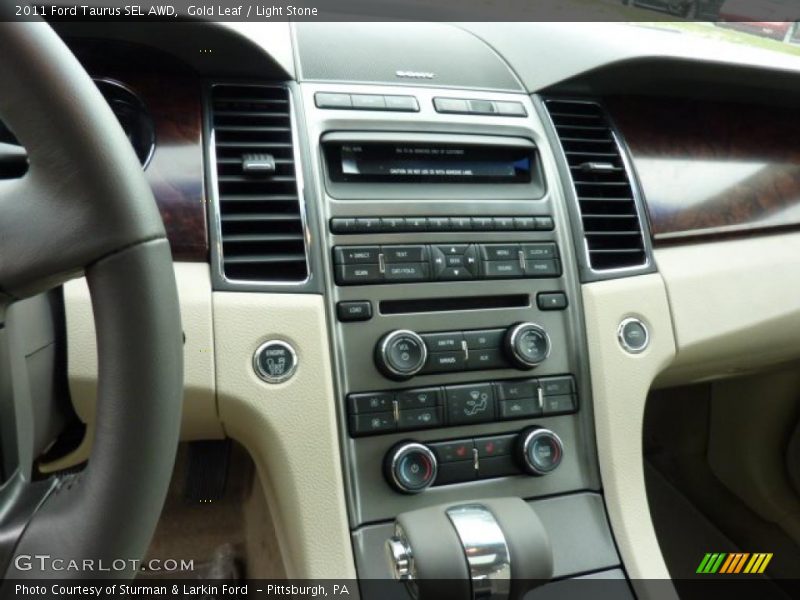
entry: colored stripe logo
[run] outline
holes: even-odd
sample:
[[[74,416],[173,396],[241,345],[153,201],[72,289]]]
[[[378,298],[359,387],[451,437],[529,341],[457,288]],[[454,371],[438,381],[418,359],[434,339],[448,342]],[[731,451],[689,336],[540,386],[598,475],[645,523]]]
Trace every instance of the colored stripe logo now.
[[[706,553],[695,573],[702,574],[763,574],[772,558],[774,553]]]

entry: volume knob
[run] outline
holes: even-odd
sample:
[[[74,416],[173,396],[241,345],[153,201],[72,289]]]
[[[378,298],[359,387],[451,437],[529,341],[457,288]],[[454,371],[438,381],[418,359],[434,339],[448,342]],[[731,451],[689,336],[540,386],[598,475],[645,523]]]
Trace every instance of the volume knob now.
[[[549,336],[542,327],[534,323],[519,323],[511,327],[506,334],[505,341],[506,351],[509,358],[515,366],[521,369],[532,369],[546,360],[550,353],[551,348]]]
[[[417,333],[407,330],[395,330],[385,335],[377,344],[375,354],[376,365],[383,374],[390,378],[398,380],[409,379],[418,373],[426,363],[428,352],[424,341]]]

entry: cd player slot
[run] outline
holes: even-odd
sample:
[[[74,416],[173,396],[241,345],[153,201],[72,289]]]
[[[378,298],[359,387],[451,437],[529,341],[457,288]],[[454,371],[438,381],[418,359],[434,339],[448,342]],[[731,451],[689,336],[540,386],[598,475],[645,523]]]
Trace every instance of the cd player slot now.
[[[530,296],[526,294],[510,294],[505,295],[454,297],[415,299],[385,300],[380,302],[380,311],[383,315],[459,311],[512,308],[525,308],[530,306]]]

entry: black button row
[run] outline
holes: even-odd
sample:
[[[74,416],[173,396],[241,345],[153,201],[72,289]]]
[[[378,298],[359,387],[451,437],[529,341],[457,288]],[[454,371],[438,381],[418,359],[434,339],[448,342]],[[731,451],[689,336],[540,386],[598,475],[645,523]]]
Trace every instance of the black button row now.
[[[315,103],[318,108],[331,109],[347,109],[393,111],[406,112],[418,112],[419,108],[417,100],[414,96],[400,95],[354,94],[318,92],[315,96]]]
[[[469,481],[477,479],[486,479],[523,473],[513,459],[513,450],[517,434],[495,436],[439,442],[427,444],[437,457],[438,464],[437,477],[433,485],[444,485]]]
[[[351,218],[333,217],[330,222],[331,233],[342,234],[391,233],[428,232],[493,231],[553,231],[554,222],[551,216],[498,217],[446,217],[365,217]]]
[[[521,102],[511,101],[496,101],[477,99],[471,99],[449,98],[438,97],[433,100],[435,110],[440,113],[455,114],[488,115],[501,116],[523,117],[527,116],[527,112],[524,106]]]
[[[333,248],[337,285],[360,285],[364,284],[485,279],[528,278],[555,278],[561,276],[562,270],[556,243],[532,243],[528,244],[459,244],[437,245],[369,246],[341,246]]]
[[[505,329],[494,329],[459,332],[448,332],[425,334],[421,335],[428,349],[428,358],[422,372],[423,374],[472,370],[484,370],[510,367],[501,349]]]
[[[436,427],[473,424],[572,413],[578,409],[575,384],[572,375],[497,382],[483,382],[406,390],[395,392],[380,392],[351,394],[347,396],[351,435],[357,436]]]

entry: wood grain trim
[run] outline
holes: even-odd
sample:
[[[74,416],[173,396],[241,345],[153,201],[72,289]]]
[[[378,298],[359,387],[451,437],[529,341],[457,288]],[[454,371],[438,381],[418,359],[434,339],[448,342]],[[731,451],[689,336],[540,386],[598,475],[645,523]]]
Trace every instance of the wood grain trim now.
[[[201,86],[199,80],[188,77],[137,74],[125,77],[121,80],[139,96],[147,107],[155,123],[156,137],[156,148],[151,161],[145,172],[162,215],[175,260],[190,261],[208,261],[209,247],[203,161],[202,131]]]
[[[646,203],[655,245],[686,243],[770,233],[800,228],[800,114],[785,108],[712,101],[626,96],[604,99],[606,107],[628,145]]]
[[[209,246],[204,168],[204,158],[202,118],[202,82],[192,69],[172,56],[150,47],[132,43],[80,39],[67,42],[92,77],[121,83],[140,98],[153,120],[155,129],[156,149],[144,173],[151,186],[163,219],[175,261],[209,262]]]

